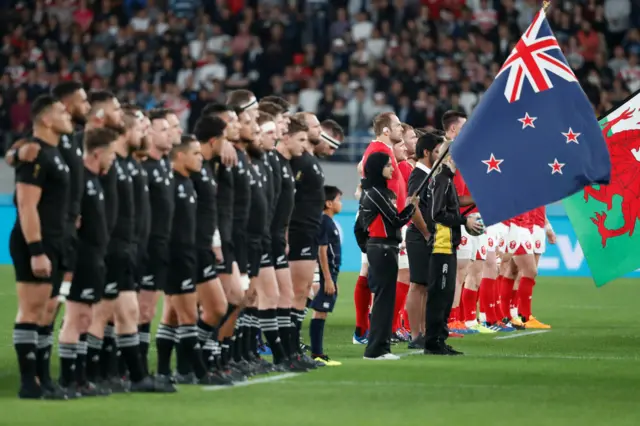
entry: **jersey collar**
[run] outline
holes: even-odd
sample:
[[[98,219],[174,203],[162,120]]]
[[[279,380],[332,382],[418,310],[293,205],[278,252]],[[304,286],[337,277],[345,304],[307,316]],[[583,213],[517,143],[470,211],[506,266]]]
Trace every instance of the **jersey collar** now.
[[[430,169],[422,163],[420,162],[416,162],[416,166],[415,167],[422,170],[423,171],[428,174],[431,172],[431,169]]]

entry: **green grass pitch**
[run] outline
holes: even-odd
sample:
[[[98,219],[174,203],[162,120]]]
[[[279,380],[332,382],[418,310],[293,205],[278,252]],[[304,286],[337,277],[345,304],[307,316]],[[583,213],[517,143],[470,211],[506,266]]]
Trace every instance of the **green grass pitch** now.
[[[231,388],[208,390],[196,386],[182,387],[174,395],[125,395],[60,402],[17,400],[18,375],[11,339],[16,304],[12,269],[1,266],[0,308],[2,347],[0,354],[0,425],[63,425],[67,426],[136,425],[175,426],[179,425],[322,426],[463,425],[494,426],[601,425],[640,425],[640,325],[637,308],[640,293],[639,280],[621,280],[598,290],[589,279],[545,278],[539,280],[534,297],[534,312],[543,321],[552,324],[553,330],[535,335],[525,331],[509,334],[467,336],[462,339],[451,339],[454,346],[467,354],[463,357],[428,357],[418,354],[407,355],[399,361],[378,363],[362,360],[363,347],[351,345],[354,318],[352,291],[356,274],[342,274],[339,281],[340,295],[336,311],[329,319],[325,337],[326,353],[344,364],[340,367],[327,367],[302,375],[257,377],[257,383]],[[393,347],[397,354],[407,353],[406,344]],[[52,366],[57,375],[57,355],[54,350]]]

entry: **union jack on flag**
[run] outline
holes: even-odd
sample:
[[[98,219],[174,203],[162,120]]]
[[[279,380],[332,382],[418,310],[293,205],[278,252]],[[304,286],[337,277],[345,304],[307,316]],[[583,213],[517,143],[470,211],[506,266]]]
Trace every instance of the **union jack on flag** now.
[[[502,74],[508,72],[508,76],[504,93],[507,100],[511,103],[520,99],[525,80],[527,80],[536,93],[551,89],[553,85],[549,77],[549,73],[554,74],[569,82],[577,82],[577,78],[571,69],[566,63],[547,53],[554,50],[560,51],[560,47],[547,23],[544,8],[536,14],[533,21],[516,45],[506,60],[496,77],[497,78]]]
[[[545,13],[541,10],[520,40],[450,148],[455,165],[464,178],[486,226],[494,224],[564,198],[581,190],[592,183],[606,184],[610,181],[611,163],[607,147],[592,106],[563,55],[545,17]]]

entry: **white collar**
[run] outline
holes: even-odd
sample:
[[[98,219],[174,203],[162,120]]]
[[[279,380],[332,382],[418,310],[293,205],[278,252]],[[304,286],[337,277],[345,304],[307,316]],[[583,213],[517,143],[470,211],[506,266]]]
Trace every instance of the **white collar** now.
[[[420,169],[426,173],[429,174],[431,171],[431,169],[430,169],[422,163],[418,161],[417,163],[416,161],[416,165],[415,167]]]

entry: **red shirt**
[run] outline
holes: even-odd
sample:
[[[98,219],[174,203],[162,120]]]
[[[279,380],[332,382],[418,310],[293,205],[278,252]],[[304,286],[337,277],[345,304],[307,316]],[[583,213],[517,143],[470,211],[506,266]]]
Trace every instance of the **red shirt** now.
[[[467,196],[471,196],[467,185],[459,172],[456,172],[453,180],[456,190],[458,197]],[[467,210],[470,206],[461,206],[459,211],[463,212]],[[474,207],[469,213],[477,213],[478,211],[477,207]]]
[[[406,186],[405,187],[408,192],[408,184],[410,175],[414,168],[414,166],[409,163],[409,162],[405,160],[398,163],[398,167],[401,173],[404,180]]]
[[[397,198],[396,204],[400,210],[404,208],[407,196],[407,184],[404,179],[401,171],[395,158],[391,148],[382,142],[378,141],[372,141],[367,148],[363,156],[362,162],[363,168],[369,155],[375,152],[382,152],[388,155],[391,159],[394,171],[393,169],[392,179],[387,180],[387,187],[395,193]]]
[[[533,225],[531,212],[527,212],[513,218],[511,222],[520,227],[529,229],[531,232],[533,229]]]
[[[546,224],[546,208],[545,206],[541,206],[529,212],[531,217],[532,225],[536,225],[542,228],[544,228]]]

